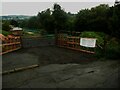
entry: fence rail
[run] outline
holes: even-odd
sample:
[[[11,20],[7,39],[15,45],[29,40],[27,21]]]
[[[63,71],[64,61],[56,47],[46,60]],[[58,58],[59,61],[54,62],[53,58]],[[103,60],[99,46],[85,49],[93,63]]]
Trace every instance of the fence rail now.
[[[0,48],[3,50],[0,50],[0,55],[10,52],[15,51],[13,50],[17,50],[21,48],[21,40],[20,36],[16,36],[12,37],[6,37],[6,39],[2,41],[1,39],[2,43],[0,44]]]
[[[58,34],[57,39],[57,46],[66,48],[70,49],[84,52],[94,54],[95,53],[95,49],[93,48],[89,48],[81,46],[80,45],[80,37],[75,36],[77,37],[74,36],[67,36],[63,34]]]

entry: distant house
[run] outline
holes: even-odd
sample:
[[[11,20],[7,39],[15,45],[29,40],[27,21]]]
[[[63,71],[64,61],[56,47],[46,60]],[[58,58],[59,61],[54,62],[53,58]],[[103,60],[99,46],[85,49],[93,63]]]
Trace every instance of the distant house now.
[[[23,29],[18,27],[15,27],[10,30],[11,31],[13,35],[20,36],[23,34]]]

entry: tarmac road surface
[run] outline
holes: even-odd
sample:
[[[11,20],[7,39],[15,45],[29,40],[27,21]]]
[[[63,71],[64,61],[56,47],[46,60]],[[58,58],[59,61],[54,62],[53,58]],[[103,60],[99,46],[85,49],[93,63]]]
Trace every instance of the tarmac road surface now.
[[[53,46],[45,46],[47,47],[43,47],[31,48],[23,49],[13,52],[3,55],[3,71],[15,68],[16,67],[22,67],[31,65],[35,64],[39,64],[41,66],[36,68],[18,72],[9,74],[7,75],[3,75],[3,79],[2,84],[3,88],[118,88],[120,83],[119,84],[120,68],[120,60],[98,60],[94,59],[92,55],[86,55],[86,54],[75,51],[62,48],[60,48]]]

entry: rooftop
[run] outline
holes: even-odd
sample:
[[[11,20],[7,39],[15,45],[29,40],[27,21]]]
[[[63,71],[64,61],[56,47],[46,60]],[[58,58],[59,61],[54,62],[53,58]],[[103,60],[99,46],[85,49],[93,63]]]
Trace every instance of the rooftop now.
[[[15,27],[10,31],[22,30],[22,28],[16,27]]]

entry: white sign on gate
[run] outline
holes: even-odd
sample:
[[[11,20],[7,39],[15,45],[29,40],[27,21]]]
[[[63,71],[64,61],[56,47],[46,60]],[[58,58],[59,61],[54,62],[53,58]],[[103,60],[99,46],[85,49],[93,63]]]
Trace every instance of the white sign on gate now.
[[[86,47],[95,47],[96,43],[96,39],[94,38],[80,38],[80,45]]]

